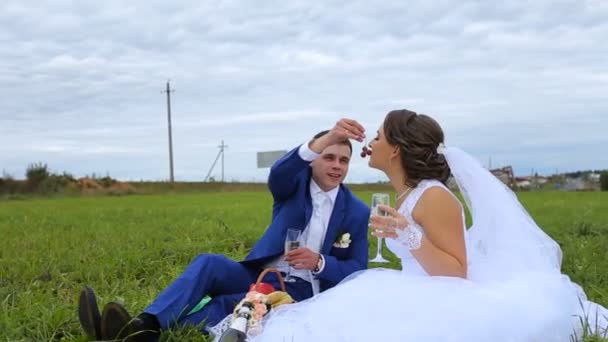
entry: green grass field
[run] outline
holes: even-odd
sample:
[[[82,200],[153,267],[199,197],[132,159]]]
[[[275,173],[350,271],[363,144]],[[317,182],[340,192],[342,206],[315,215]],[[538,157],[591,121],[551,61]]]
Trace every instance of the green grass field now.
[[[265,192],[210,192],[189,194],[141,195],[118,197],[88,197],[0,201],[0,234],[3,246],[0,250],[0,341],[84,341],[76,315],[76,304],[79,291],[85,283],[93,286],[102,302],[123,301],[132,313],[138,313],[199,253],[223,253],[235,259],[243,258],[270,221],[271,196]],[[608,192],[574,193],[537,192],[518,194],[524,205],[542,228],[561,244],[564,254],[563,271],[584,288],[591,300],[608,306]],[[163,334],[163,341],[205,340],[196,330],[185,330]],[[361,191],[356,194],[368,202],[372,192]],[[393,261],[388,267],[397,268],[396,259],[385,250],[385,255]],[[370,239],[370,256],[375,250],[374,239]]]

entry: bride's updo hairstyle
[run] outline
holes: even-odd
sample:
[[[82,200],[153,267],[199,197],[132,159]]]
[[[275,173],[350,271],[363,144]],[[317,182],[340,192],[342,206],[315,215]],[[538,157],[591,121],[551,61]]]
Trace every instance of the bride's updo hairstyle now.
[[[423,114],[419,114],[405,109],[395,110],[388,113],[383,124],[384,133],[389,144],[399,146],[402,165],[406,174],[405,184],[411,187],[417,186],[421,180],[432,179],[438,180],[445,184],[450,176],[450,169],[446,160],[442,154],[437,153],[438,146],[444,142],[444,133],[440,126],[435,120],[428,116]]]

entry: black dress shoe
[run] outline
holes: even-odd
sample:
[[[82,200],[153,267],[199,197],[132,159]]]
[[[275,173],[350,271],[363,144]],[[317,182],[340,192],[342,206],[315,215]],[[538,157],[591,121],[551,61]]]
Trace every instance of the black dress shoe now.
[[[129,324],[132,320],[131,316],[125,308],[121,304],[114,302],[110,302],[104,306],[101,322],[101,335],[104,340],[121,340],[129,335]]]
[[[114,302],[110,302],[104,307],[101,322],[101,335],[104,340],[118,340],[126,342],[143,342],[158,341],[158,334],[151,334],[151,332],[146,330],[143,320],[138,317],[133,318],[121,304]]]
[[[92,288],[86,285],[80,292],[78,310],[79,321],[83,329],[89,338],[95,340],[99,340],[102,338],[101,331],[101,316],[98,307],[95,294]]]

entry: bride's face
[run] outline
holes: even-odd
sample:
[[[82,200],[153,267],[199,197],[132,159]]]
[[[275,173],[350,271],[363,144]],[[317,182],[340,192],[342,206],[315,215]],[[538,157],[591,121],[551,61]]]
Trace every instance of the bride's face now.
[[[372,151],[368,164],[370,167],[378,169],[382,171],[386,171],[389,166],[389,159],[394,157],[395,151],[395,147],[390,145],[386,139],[384,132],[383,127],[380,127],[375,138],[369,143]]]

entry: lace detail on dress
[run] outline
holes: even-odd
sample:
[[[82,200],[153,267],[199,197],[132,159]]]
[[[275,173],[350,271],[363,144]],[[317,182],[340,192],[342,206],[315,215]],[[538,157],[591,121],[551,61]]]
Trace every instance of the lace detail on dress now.
[[[396,230],[397,238],[394,239],[399,242],[410,250],[416,250],[421,247],[421,243],[424,233],[420,225],[413,223],[409,223],[405,228]]]

